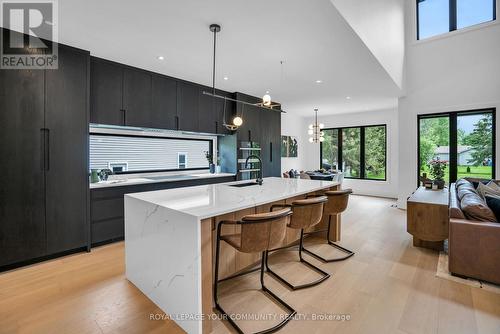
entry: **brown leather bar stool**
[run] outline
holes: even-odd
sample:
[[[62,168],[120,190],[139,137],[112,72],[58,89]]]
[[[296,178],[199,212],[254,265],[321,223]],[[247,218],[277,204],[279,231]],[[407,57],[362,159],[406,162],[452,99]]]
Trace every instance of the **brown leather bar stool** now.
[[[303,250],[308,254],[324,262],[332,262],[345,260],[355,254],[354,252],[343,247],[335,243],[330,240],[330,233],[331,219],[333,215],[337,216],[346,210],[348,203],[349,196],[353,191],[350,189],[344,189],[346,190],[326,191],[323,196],[327,196],[328,200],[324,207],[324,214],[329,216],[328,222],[328,226],[327,230],[315,231],[308,234],[323,232],[327,231],[327,241],[329,245],[347,254],[342,257],[330,259],[326,259],[323,257],[304,248]]]
[[[322,282],[331,276],[329,274],[307,261],[302,257],[304,233],[304,229],[311,227],[317,224],[321,221],[325,204],[329,199],[325,196],[321,196],[302,200],[297,200],[289,204],[276,204],[271,207],[271,211],[276,208],[281,207],[290,207],[293,213],[287,228],[297,229],[301,230],[298,253],[300,262],[304,264],[322,275],[322,277],[312,282],[299,285],[293,285],[285,279],[272,271],[268,263],[269,251],[266,251],[265,258],[265,263],[267,272],[293,290],[297,290],[314,286]]]
[[[286,227],[289,222],[292,211],[288,208],[277,211],[266,213],[248,215],[242,218],[241,221],[223,221],[219,222],[217,229],[214,289],[213,287],[214,302],[216,309],[225,316],[238,333],[244,333],[224,310],[220,305],[218,299],[218,285],[221,280],[218,279],[220,250],[220,245],[221,239],[240,252],[247,253],[252,253],[261,252],[260,281],[262,290],[272,297],[282,307],[288,311],[287,316],[278,324],[265,330],[258,332],[258,334],[269,333],[275,332],[282,327],[295,316],[296,312],[293,308],[277,296],[264,285],[264,263],[267,250],[280,246],[286,235]],[[221,227],[228,224],[237,224],[241,226],[241,232],[238,234],[227,235],[221,236]]]

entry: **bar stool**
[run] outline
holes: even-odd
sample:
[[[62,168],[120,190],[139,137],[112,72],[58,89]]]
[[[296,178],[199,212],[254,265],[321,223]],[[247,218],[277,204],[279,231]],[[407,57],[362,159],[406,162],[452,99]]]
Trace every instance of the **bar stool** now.
[[[292,211],[292,215],[288,227],[294,229],[299,229],[301,230],[298,253],[300,262],[322,275],[322,277],[312,282],[299,285],[294,285],[273,271],[268,264],[269,251],[266,251],[265,258],[265,263],[267,272],[290,288],[292,290],[297,290],[314,286],[322,282],[330,277],[330,274],[329,274],[306,260],[302,257],[304,233],[304,229],[311,227],[317,224],[321,221],[323,213],[324,205],[329,199],[325,196],[321,196],[302,200],[297,200],[289,204],[276,204],[271,207],[272,212],[274,208],[283,207],[289,207]]]
[[[287,316],[278,324],[255,334],[271,333],[276,331],[281,328],[295,316],[296,312],[293,308],[268,289],[264,284],[264,267],[265,255],[268,249],[278,247],[284,239],[286,234],[286,227],[289,222],[292,211],[288,208],[273,212],[249,215],[242,218],[241,221],[220,221],[217,228],[215,269],[215,275],[213,292],[214,296],[214,301],[216,309],[225,316],[238,333],[244,333],[218,303],[218,285],[221,280],[218,279],[220,250],[220,245],[221,239],[240,252],[247,253],[252,253],[261,252],[260,279],[261,289],[278,302],[279,305],[288,311]],[[222,225],[237,224],[241,226],[241,232],[238,234],[227,235],[221,236]]]
[[[327,231],[327,241],[329,245],[347,254],[342,257],[330,259],[326,259],[323,257],[304,248],[303,250],[308,254],[324,262],[331,262],[342,261],[347,259],[355,254],[354,252],[343,247],[335,243],[330,240],[330,233],[331,219],[333,215],[337,216],[346,210],[348,203],[349,196],[353,191],[350,189],[344,189],[346,190],[327,191],[323,194],[328,198],[328,202],[324,205],[324,214],[328,215],[328,226],[327,230],[315,231],[308,234],[323,232]]]

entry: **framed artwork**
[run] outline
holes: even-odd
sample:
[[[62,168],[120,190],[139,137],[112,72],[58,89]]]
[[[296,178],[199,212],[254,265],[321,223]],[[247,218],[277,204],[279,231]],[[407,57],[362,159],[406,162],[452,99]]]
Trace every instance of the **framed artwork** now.
[[[293,136],[282,136],[281,145],[281,157],[297,157],[298,155],[298,142],[297,137]]]

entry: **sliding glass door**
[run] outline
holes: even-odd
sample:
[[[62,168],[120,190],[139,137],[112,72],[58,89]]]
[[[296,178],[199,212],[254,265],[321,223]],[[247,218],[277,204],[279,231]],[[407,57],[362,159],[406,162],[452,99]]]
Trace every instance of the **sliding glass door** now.
[[[426,175],[430,178],[430,166],[433,161],[439,160],[446,163],[445,175],[444,180],[447,185],[449,181],[450,145],[450,125],[449,116],[439,116],[435,117],[422,117],[419,121],[419,167],[420,175]]]
[[[419,177],[425,173],[430,179],[430,165],[438,160],[446,164],[445,175],[445,180],[447,184],[465,177],[487,179],[494,178],[495,174],[495,109],[489,109],[467,112],[455,112],[442,114],[422,115],[418,117],[418,164]]]
[[[457,114],[457,179],[469,177],[488,179],[493,177],[493,120],[492,113],[481,113],[472,115],[462,114]]]

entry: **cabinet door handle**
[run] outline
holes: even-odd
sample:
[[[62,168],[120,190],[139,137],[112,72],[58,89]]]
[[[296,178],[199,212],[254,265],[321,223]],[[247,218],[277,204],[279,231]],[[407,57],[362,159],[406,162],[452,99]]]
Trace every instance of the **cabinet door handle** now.
[[[215,134],[218,134],[218,121],[215,121]]]
[[[179,116],[175,116],[175,124],[176,130],[179,130]]]
[[[46,129],[42,128],[40,130],[40,170],[44,171],[45,169],[45,130]]]
[[[121,109],[122,113],[123,126],[124,125],[126,125],[126,111],[125,109]]]
[[[45,148],[46,152],[45,157],[46,161],[45,168],[46,166],[46,171],[49,171],[50,169],[50,131],[49,129],[45,129],[46,135]]]
[[[274,161],[273,160],[273,145],[271,141],[270,143],[270,162]]]
[[[49,129],[45,128],[41,128],[40,131],[40,169],[43,171],[48,171],[50,166],[49,153],[50,155],[50,149],[49,144],[50,146],[49,137]]]
[[[251,130],[248,130],[248,141],[251,141]]]

